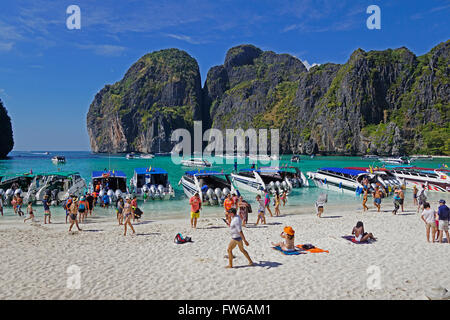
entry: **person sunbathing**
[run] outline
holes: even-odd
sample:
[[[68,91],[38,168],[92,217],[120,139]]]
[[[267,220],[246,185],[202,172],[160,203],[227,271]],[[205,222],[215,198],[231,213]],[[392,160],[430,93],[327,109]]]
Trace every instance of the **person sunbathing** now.
[[[287,251],[294,251],[295,249],[295,232],[292,227],[288,226],[286,226],[280,236],[285,240],[284,242],[276,243],[271,242],[273,246],[277,247],[277,246],[281,247],[282,250]]]
[[[356,225],[353,229],[352,231],[352,235],[354,235],[357,242],[364,242],[370,239],[375,240],[376,240],[372,233],[366,233],[364,230],[363,222],[359,221],[358,221]]]

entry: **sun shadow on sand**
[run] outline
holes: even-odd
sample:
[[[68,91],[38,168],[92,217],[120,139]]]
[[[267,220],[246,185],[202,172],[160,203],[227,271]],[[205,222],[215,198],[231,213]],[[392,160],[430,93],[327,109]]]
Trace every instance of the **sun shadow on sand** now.
[[[83,229],[83,232],[102,232],[103,230],[94,229],[90,230]]]
[[[338,218],[342,218],[342,216],[324,216],[320,218],[323,219],[331,219]]]
[[[151,220],[147,220],[149,221],[144,221],[133,224],[136,225],[143,225],[155,222]]]
[[[258,225],[260,226],[252,225],[253,226],[247,225],[246,228],[250,229],[254,229],[269,228],[265,225]]]
[[[160,235],[160,233],[137,233],[136,236],[149,236],[156,235]]]
[[[270,222],[272,223],[267,223],[267,225],[280,225],[283,223],[277,222]]]
[[[209,229],[219,229],[228,228],[225,226],[211,226],[207,227],[198,227],[196,228],[202,230]]]
[[[266,269],[273,268],[283,265],[282,264],[278,262],[268,261],[259,261],[259,263],[254,263],[254,266],[268,268]]]

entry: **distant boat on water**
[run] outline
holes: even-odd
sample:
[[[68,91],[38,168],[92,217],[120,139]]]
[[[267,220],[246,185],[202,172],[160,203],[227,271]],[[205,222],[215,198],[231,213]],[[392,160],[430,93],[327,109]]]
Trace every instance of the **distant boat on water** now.
[[[61,164],[66,163],[66,158],[63,156],[57,156],[59,155],[52,157],[52,159],[51,159],[54,164]]]

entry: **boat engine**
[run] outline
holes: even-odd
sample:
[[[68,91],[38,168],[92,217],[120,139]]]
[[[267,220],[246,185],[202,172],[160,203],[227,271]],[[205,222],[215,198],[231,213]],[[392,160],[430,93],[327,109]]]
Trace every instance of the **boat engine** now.
[[[145,184],[144,186],[143,184],[142,191],[144,193],[148,193],[149,191],[149,187]]]
[[[216,196],[218,201],[223,201],[223,197],[222,190],[220,188],[216,188],[214,191],[214,192]]]
[[[105,191],[102,189],[99,193],[99,197],[100,199],[105,195]]]
[[[281,184],[282,190],[287,191],[288,191],[289,187],[289,186],[286,181],[283,181]]]
[[[164,196],[164,186],[162,185],[158,185],[157,189],[159,193],[159,197],[162,199]]]
[[[154,199],[155,198],[157,194],[157,190],[155,186],[156,185],[151,185],[150,188],[149,192],[152,199]]]
[[[230,190],[229,189],[225,187],[222,192],[223,192],[223,196],[226,197],[227,197],[228,194],[230,194]]]
[[[276,181],[275,184],[276,188],[279,192],[282,191],[281,183],[278,181]]]
[[[118,188],[115,192],[116,199],[117,199],[123,196],[122,191],[119,189]]]
[[[22,190],[20,189],[16,189],[14,193],[14,195],[19,196],[23,195],[22,194]]]
[[[108,190],[107,194],[110,199],[110,203],[112,203],[115,199],[115,194],[113,190]]]

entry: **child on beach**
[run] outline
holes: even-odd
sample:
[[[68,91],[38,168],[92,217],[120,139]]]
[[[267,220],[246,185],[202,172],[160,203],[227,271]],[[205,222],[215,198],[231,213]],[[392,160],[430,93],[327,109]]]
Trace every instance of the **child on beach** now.
[[[288,226],[286,226],[280,236],[285,240],[284,242],[276,243],[271,242],[274,247],[280,246],[282,250],[287,251],[294,251],[295,249],[295,243],[294,245],[295,239],[295,232],[292,227]]]
[[[426,234],[427,242],[430,242],[430,231],[431,229],[432,241],[433,242],[435,242],[435,236],[437,227],[435,222],[436,218],[436,213],[432,208],[431,210],[430,205],[427,201],[425,204],[424,202],[424,209],[422,213],[421,218],[424,222],[426,227]]]
[[[352,235],[354,235],[357,242],[363,242],[368,240],[369,239],[377,240],[375,239],[372,233],[366,233],[364,230],[363,222],[359,221],[358,221],[356,225],[353,229],[352,231]]]
[[[42,202],[44,210],[44,224],[47,224],[47,217],[48,219],[48,223],[51,224],[50,218],[51,220],[51,214],[49,204],[49,196],[47,195],[45,195],[43,200]]]
[[[231,221],[231,217],[229,213],[231,209],[232,209],[234,205],[233,200],[231,194],[228,194],[224,201],[223,205],[224,205],[225,214],[226,218],[226,223],[229,225]]]
[[[256,198],[257,203],[258,201],[259,206],[258,211],[258,215],[256,223],[257,226],[260,220],[263,224],[266,224],[265,215],[265,204],[264,200],[262,200],[260,195],[257,195]]]
[[[24,223],[28,220],[32,220],[30,221],[34,222],[34,212],[32,207],[32,203],[30,200],[28,203],[27,210],[28,216],[29,214],[28,218],[26,218],[24,219]]]
[[[199,192],[195,193],[193,197],[191,197],[189,203],[191,206],[191,221],[190,219],[191,224],[191,228],[193,228],[195,229],[197,225],[197,221],[200,215],[200,211],[202,203],[198,193]]]

